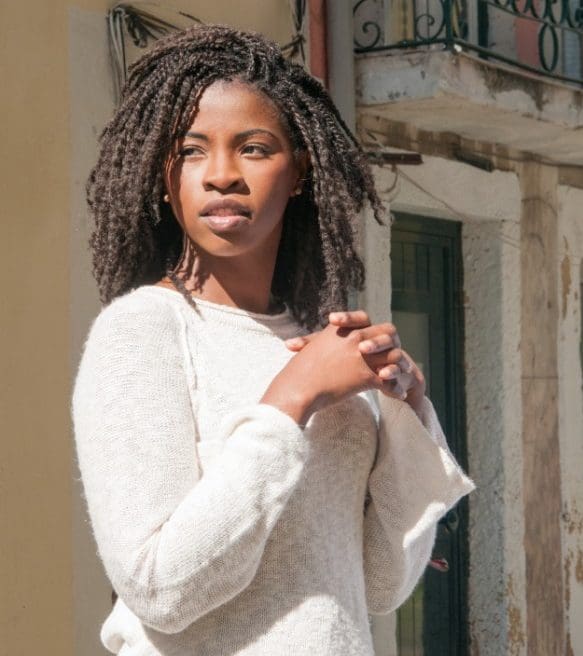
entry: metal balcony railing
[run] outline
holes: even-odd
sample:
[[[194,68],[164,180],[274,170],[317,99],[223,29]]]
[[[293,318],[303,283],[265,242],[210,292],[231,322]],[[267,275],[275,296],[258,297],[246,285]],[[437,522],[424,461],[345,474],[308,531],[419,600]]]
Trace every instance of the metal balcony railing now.
[[[583,0],[359,0],[354,3],[354,45],[356,53],[400,49],[431,47],[473,52],[481,58],[495,60],[571,83],[583,85]]]

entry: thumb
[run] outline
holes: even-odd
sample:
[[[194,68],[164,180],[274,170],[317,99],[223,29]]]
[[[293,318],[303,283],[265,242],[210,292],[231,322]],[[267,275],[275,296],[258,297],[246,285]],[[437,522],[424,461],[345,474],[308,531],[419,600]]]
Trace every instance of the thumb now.
[[[290,351],[297,352],[301,351],[318,333],[317,332],[302,336],[299,336],[285,340],[285,345]]]

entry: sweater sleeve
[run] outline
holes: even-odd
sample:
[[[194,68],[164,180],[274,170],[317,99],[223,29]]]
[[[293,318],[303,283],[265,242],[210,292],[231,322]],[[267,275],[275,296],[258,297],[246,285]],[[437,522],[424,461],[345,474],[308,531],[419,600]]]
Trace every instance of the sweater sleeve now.
[[[411,593],[429,561],[439,519],[463,497],[474,489],[474,484],[462,471],[449,449],[431,402],[425,399],[419,416],[405,403],[381,395],[380,400],[379,440],[376,459],[369,478],[369,500],[364,519],[364,564],[368,611],[373,614],[385,614],[394,610],[404,602]]]
[[[292,419],[272,406],[256,404],[225,415],[215,439],[223,445],[220,457],[201,476],[197,451],[196,431],[180,343],[178,321],[171,308],[129,307],[122,297],[103,310],[91,328],[75,383],[72,406],[77,455],[90,519],[98,551],[112,585],[124,602],[144,624],[164,633],[178,633],[203,615],[234,597],[250,583],[256,572],[268,538],[287,501],[301,477],[308,454],[308,444],[301,429]]]

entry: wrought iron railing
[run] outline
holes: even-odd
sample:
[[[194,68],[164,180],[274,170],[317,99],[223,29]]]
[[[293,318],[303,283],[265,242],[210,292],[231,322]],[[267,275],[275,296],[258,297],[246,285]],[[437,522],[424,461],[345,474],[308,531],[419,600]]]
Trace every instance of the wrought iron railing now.
[[[583,84],[583,0],[359,0],[354,2],[355,52],[364,52],[425,47],[439,47],[472,52],[485,59],[493,59],[579,85]]]

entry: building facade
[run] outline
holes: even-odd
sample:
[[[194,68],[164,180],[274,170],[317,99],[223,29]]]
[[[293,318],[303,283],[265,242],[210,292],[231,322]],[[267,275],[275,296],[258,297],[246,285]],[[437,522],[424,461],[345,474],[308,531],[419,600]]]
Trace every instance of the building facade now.
[[[354,2],[355,90],[358,135],[373,159],[378,185],[393,214],[391,257],[385,239],[369,220],[365,225],[370,301],[381,315],[388,311],[387,272],[392,271],[393,309],[431,375],[443,356],[458,371],[445,384],[457,386],[454,408],[442,405],[442,419],[454,428],[450,435],[479,487],[455,527],[463,561],[441,577],[457,576],[437,599],[430,580],[420,597],[416,628],[414,610],[403,609],[393,626],[403,654],[547,655],[583,654],[583,570],[581,509],[583,501],[583,406],[581,368],[581,280],[583,249],[582,46],[583,10],[578,2],[404,2]],[[436,624],[451,621],[451,615],[438,618],[443,603],[456,618],[467,618],[467,630],[440,634]],[[456,345],[442,338],[441,349],[427,345],[442,326],[457,326]],[[446,262],[439,269],[427,241],[431,236]],[[449,322],[435,314],[436,294]],[[380,654],[398,653],[386,640]],[[443,245],[444,226],[450,228],[450,245]],[[382,294],[375,293],[376,280],[384,277]],[[458,413],[463,409],[457,424],[446,415]]]
[[[370,157],[380,193],[394,222],[380,227],[363,212],[361,240],[368,271],[366,291],[354,302],[367,308],[376,321],[392,315],[406,343],[423,368],[452,446],[477,483],[478,491],[441,522],[435,555],[444,571],[431,567],[411,600],[396,615],[370,618],[378,656],[502,656],[583,656],[583,557],[583,403],[581,361],[583,254],[583,112],[581,48],[583,13],[578,0],[508,2],[501,0],[342,0],[296,2],[245,0],[237,4],[194,0],[175,0],[154,5],[153,14],[178,22],[176,9],[202,20],[258,30],[287,45],[302,33],[305,63],[328,87]],[[88,325],[99,309],[86,243],[89,230],[83,185],[97,152],[96,138],[114,108],[116,83],[109,56],[107,15],[111,5],[103,0],[32,0],[28,3],[6,2],[0,8],[3,93],[2,128],[5,236],[0,245],[6,273],[3,295],[2,458],[0,465],[0,545],[0,655],[49,654],[95,656],[104,654],[96,631],[111,606],[111,591],[97,557],[82,499],[70,430],[69,408],[71,385]],[[128,59],[138,53],[128,44]]]

